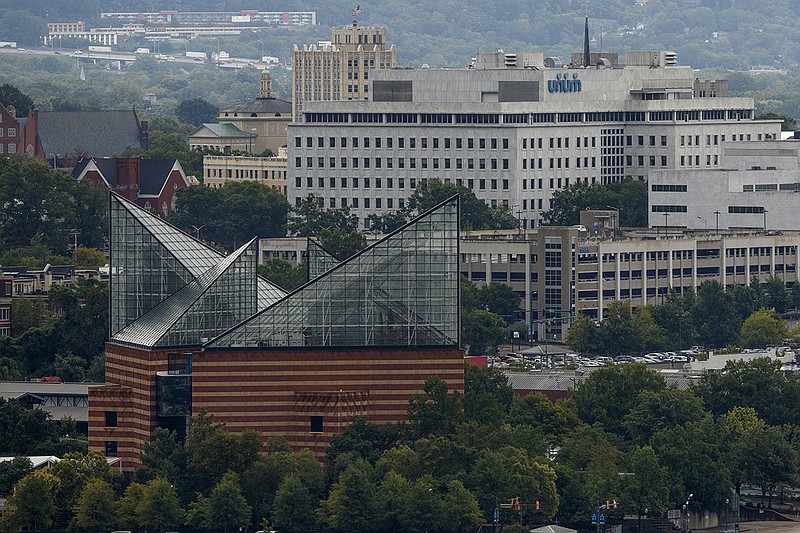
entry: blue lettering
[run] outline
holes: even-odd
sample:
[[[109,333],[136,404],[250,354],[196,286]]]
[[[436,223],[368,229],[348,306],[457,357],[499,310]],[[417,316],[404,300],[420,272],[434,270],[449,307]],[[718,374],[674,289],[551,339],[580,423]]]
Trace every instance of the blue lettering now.
[[[576,75],[573,75],[573,79],[568,79],[565,74],[563,80],[560,73],[555,80],[547,80],[548,93],[561,93],[582,92],[582,83],[580,79],[578,79]]]

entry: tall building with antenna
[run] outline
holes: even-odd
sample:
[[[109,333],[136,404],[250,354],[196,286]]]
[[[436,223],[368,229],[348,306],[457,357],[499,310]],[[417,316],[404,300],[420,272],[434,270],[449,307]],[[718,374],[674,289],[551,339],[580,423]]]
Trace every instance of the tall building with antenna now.
[[[299,47],[295,44],[292,55],[292,92],[293,116],[298,117],[306,101],[369,100],[369,71],[396,68],[396,50],[393,44],[387,47],[386,38],[386,28],[362,27],[354,20],[353,25],[340,28],[333,28],[331,41]]]

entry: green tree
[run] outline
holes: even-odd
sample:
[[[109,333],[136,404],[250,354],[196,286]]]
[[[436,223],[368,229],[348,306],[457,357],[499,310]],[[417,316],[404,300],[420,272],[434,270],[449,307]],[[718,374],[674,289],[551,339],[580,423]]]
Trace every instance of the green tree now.
[[[24,297],[12,298],[12,307],[11,312],[13,317],[12,330],[12,335],[16,337],[28,330],[32,328],[44,328],[46,329],[52,325],[55,318],[48,309],[46,303],[43,298],[39,297],[34,298]]]
[[[783,280],[773,275],[767,281],[764,285],[764,290],[768,307],[773,309],[778,313],[785,313],[791,302],[791,296]]]
[[[122,497],[117,501],[116,508],[116,514],[118,523],[123,527],[134,529],[142,524],[141,518],[138,511],[139,504],[143,500],[145,491],[145,486],[136,482],[132,482],[126,489]]]
[[[782,363],[764,358],[760,358],[752,361],[729,361],[721,373],[704,375],[698,382],[695,389],[711,413],[717,418],[739,407],[751,407],[756,410],[757,415],[771,425],[789,424],[795,426],[800,425],[800,416],[797,411],[796,407],[800,401],[800,380],[792,376],[786,376],[779,371]]]
[[[724,438],[720,429],[709,415],[699,421],[664,429],[652,437],[651,444],[661,464],[669,467],[669,478],[670,500],[673,505],[680,506],[685,500],[687,494],[694,494],[693,501],[706,509],[722,508],[729,497],[731,488],[730,459],[723,451]]]
[[[640,393],[648,390],[658,392],[665,388],[664,378],[649,369],[644,364],[626,364],[599,368],[586,379],[578,383],[573,394],[580,418],[588,424],[600,423],[607,431],[619,435],[624,435],[623,419],[636,405]]]
[[[769,345],[775,345],[780,343],[788,336],[788,329],[784,320],[766,309],[761,309],[748,317],[744,322],[741,329],[740,340],[742,346],[749,348],[763,348]]]
[[[224,475],[219,483],[215,486],[207,500],[208,510],[206,517],[206,525],[208,529],[221,530],[225,532],[236,531],[249,524],[251,509],[242,493],[238,474],[229,471]]]
[[[318,514],[321,520],[330,528],[335,531],[362,533],[376,532],[379,519],[378,508],[377,488],[373,480],[374,474],[373,467],[363,459],[359,459],[340,474],[337,482],[333,484],[329,497],[322,502]]]
[[[287,226],[289,234],[300,236],[315,237],[319,239],[323,247],[341,260],[346,259],[366,246],[366,241],[363,235],[357,231],[358,225],[357,215],[351,214],[349,206],[345,206],[338,208],[324,209],[323,204],[324,198],[310,195],[289,211]]]
[[[78,511],[76,517],[76,521],[78,525],[88,528],[107,529],[112,528],[116,522],[116,518],[113,489],[107,481],[100,479],[92,479],[86,483],[78,502]]]
[[[655,516],[663,514],[669,507],[670,499],[668,482],[669,476],[668,469],[661,465],[653,449],[649,445],[642,448],[635,448],[624,460],[627,475],[623,476],[621,481],[622,497],[622,508],[634,511],[639,517],[646,512]]]
[[[593,319],[582,313],[578,313],[570,326],[565,339],[566,344],[578,352],[584,355],[592,355],[600,353],[597,349],[598,345],[598,326]]]
[[[756,116],[756,120],[782,120],[781,129],[783,131],[796,131],[798,128],[796,119],[791,117],[786,116],[775,113],[763,113]]]
[[[629,178],[624,180],[606,185],[595,183],[590,184],[579,181],[553,194],[550,209],[543,214],[544,223],[548,225],[567,226],[578,224],[580,211],[590,209],[608,209],[609,206],[618,210],[620,219],[618,222],[620,226],[645,227],[647,223],[647,186],[646,182]]]
[[[549,444],[562,445],[581,424],[577,414],[577,408],[573,400],[564,400],[554,403],[540,393],[533,393],[523,396],[515,397],[510,411],[509,422],[515,426],[525,425],[540,430]]]
[[[41,471],[53,476],[56,481],[55,500],[58,509],[63,510],[71,509],[77,502],[86,485],[90,480],[98,479],[110,482],[114,478],[111,469],[103,454],[97,451],[93,451],[86,454],[75,452],[68,453],[63,456],[62,460],[45,468]]]
[[[470,364],[465,364],[464,379],[464,395],[462,401],[465,419],[477,421],[483,424],[495,424],[502,423],[512,403],[513,395],[513,390],[509,384],[506,376],[496,369],[488,367],[483,368]]]
[[[19,528],[28,528],[33,531],[47,528],[51,523],[56,510],[53,496],[44,476],[34,473],[21,479],[17,484],[12,495],[8,500],[8,504],[11,510],[10,523]]]
[[[54,444],[57,440],[56,429],[47,412],[40,409],[25,409],[17,400],[5,400],[0,397],[0,453],[7,456],[32,453],[32,451],[46,451],[48,447]]]
[[[21,479],[31,473],[33,469],[31,461],[26,457],[22,456],[18,456],[9,461],[0,462],[0,494],[10,494],[14,485]]]
[[[219,108],[199,97],[180,101],[175,111],[176,117],[182,122],[199,126],[204,123],[216,122],[219,112]]]
[[[27,117],[29,111],[34,105],[33,100],[13,85],[8,83],[0,84],[0,104],[6,107],[13,106],[16,110],[16,117]]]
[[[458,194],[460,203],[460,218],[461,228],[474,230],[489,229],[510,229],[519,227],[519,222],[508,207],[491,208],[482,200],[477,198],[472,190],[462,185],[458,185],[445,183],[437,178],[421,182],[408,199],[408,211],[420,214],[430,209],[452,197]]]
[[[498,345],[502,343],[506,333],[506,324],[502,317],[487,311],[478,309],[462,311],[461,322],[461,332],[462,342],[467,346],[469,355],[480,355],[496,351]]]
[[[701,420],[705,413],[702,399],[692,391],[682,391],[673,386],[660,390],[644,390],[639,394],[633,407],[623,418],[623,424],[631,440],[641,445],[646,445],[654,434],[669,428]]]
[[[432,376],[426,379],[423,388],[425,393],[409,399],[409,417],[414,433],[419,436],[434,435],[448,435],[452,433],[457,422],[461,417],[461,403],[458,391],[449,392],[447,383],[437,376]]]
[[[447,490],[442,503],[442,511],[441,522],[443,526],[442,531],[454,533],[458,533],[466,531],[473,531],[483,520],[483,515],[474,494],[465,488],[462,482],[458,480],[453,480],[448,482],[446,488]]]
[[[316,503],[306,486],[295,476],[287,476],[281,483],[275,497],[273,517],[273,525],[277,530],[300,531],[306,531],[315,527],[315,511]]]
[[[738,338],[742,318],[737,315],[731,296],[726,292],[720,283],[714,280],[707,280],[702,282],[697,293],[697,300],[691,312],[694,320],[697,325],[697,331],[699,336],[707,346],[720,347],[735,343]]]
[[[482,286],[479,290],[479,305],[490,312],[500,316],[508,324],[515,322],[517,313],[519,311],[520,297],[509,285],[502,283],[493,283]]]
[[[287,291],[291,291],[299,287],[308,281],[308,272],[305,265],[300,265],[294,266],[288,261],[276,258],[267,260],[264,264],[258,266],[258,274]]]
[[[183,523],[185,513],[180,503],[176,489],[165,478],[157,478],[148,482],[144,487],[141,500],[136,509],[136,515],[141,525],[162,532],[176,527]]]

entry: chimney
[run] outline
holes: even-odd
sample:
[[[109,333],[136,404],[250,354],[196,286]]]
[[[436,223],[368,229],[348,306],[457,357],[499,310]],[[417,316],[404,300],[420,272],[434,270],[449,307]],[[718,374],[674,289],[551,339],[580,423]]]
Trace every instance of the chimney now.
[[[134,202],[138,196],[139,172],[140,162],[140,158],[114,158],[115,166],[116,188],[119,193],[127,199]]]
[[[585,18],[584,44],[584,49],[583,53],[584,57],[583,61],[584,63],[584,68],[590,68],[590,57],[589,36],[588,15]]]
[[[145,120],[140,121],[140,138],[142,147],[145,151],[149,149],[149,123]]]

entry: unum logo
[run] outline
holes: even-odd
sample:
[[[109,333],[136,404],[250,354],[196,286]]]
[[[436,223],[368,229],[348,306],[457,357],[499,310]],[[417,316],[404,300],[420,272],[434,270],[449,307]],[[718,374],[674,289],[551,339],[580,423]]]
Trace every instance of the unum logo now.
[[[557,93],[561,92],[565,93],[572,92],[581,92],[582,88],[582,84],[577,73],[573,73],[571,79],[569,73],[558,73],[555,80],[548,80],[547,84],[549,93]]]

